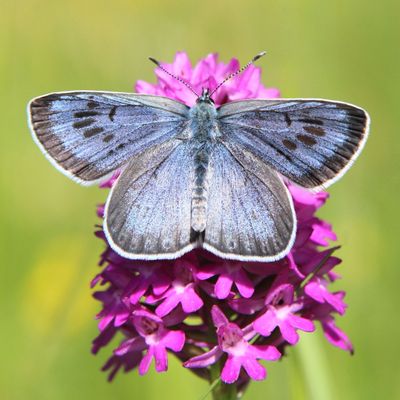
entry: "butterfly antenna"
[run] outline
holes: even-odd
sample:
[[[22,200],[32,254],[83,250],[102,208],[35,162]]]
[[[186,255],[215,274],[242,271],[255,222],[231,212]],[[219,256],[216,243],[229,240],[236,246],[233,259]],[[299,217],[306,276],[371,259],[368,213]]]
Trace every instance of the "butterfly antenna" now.
[[[240,74],[241,73],[256,61],[260,58],[264,56],[267,53],[264,51],[258,54],[250,61],[245,65],[236,71],[227,76],[222,82],[218,84],[216,88],[210,93],[210,97],[224,84],[229,80],[234,77]]]
[[[149,57],[150,62],[151,61],[158,67],[163,71],[170,76],[183,84],[189,89],[198,97],[199,97],[199,94],[192,88],[188,82],[166,70],[160,63],[160,62],[155,59],[151,57]]]

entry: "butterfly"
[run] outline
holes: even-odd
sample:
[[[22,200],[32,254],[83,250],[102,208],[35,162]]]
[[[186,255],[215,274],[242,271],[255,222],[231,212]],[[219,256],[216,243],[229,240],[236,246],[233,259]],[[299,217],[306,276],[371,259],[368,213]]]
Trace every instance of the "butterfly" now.
[[[105,207],[104,231],[111,247],[124,258],[150,260],[176,258],[195,248],[203,248],[222,258],[245,261],[276,261],[287,255],[293,245],[296,233],[296,218],[292,198],[283,181],[282,176],[304,188],[318,191],[337,181],[350,167],[362,150],[368,135],[369,116],[363,109],[347,103],[320,99],[254,99],[235,101],[216,107],[211,95],[224,83],[264,54],[260,53],[246,66],[228,77],[212,92],[205,88],[192,107],[166,97],[145,94],[87,91],[77,91],[53,93],[35,98],[28,105],[29,120],[34,140],[53,165],[71,179],[83,185],[91,185],[106,179],[119,168],[122,172],[109,194]],[[150,59],[166,72],[193,90],[186,82],[168,72],[156,60]]]

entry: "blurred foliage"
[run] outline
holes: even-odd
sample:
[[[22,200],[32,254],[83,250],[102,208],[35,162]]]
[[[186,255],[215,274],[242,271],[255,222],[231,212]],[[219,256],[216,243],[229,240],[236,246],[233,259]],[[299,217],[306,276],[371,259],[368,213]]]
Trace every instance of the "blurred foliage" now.
[[[356,351],[354,358],[328,345],[321,334],[303,336],[301,344],[281,362],[268,366],[269,376],[266,381],[251,385],[247,399],[400,399],[400,354],[396,340],[400,337],[397,291],[400,280],[400,268],[396,259],[398,240],[399,136],[398,132],[400,69],[398,46],[400,9],[397,1],[383,0],[378,2],[355,0],[324,2],[316,0],[258,1],[234,2],[226,0],[217,1],[69,0],[2,0],[0,18],[1,133],[0,137],[1,211],[1,324],[0,335],[1,351],[0,396],[1,400],[40,399],[198,399],[207,389],[206,385],[172,359],[169,373],[139,377],[136,372],[120,376],[110,385],[99,369],[108,354],[90,355],[90,341],[98,333],[93,316],[99,307],[90,296],[89,281],[97,272],[96,262],[102,245],[92,234],[95,222],[95,205],[104,200],[105,191],[80,187],[62,176],[48,163],[31,140],[26,121],[26,103],[32,97],[52,91],[83,89],[130,91],[136,79],[154,80],[153,67],[145,58],[150,55],[169,62],[177,50],[186,50],[194,61],[215,50],[225,62],[234,56],[244,62],[265,48],[269,55],[261,61],[264,84],[280,88],[284,97],[323,97],[352,102],[366,108],[372,116],[372,132],[364,152],[350,173],[330,190],[332,196],[322,215],[333,223],[343,247],[339,254],[345,260],[339,270],[344,278],[335,287],[347,290],[348,313],[339,323],[353,340]]]

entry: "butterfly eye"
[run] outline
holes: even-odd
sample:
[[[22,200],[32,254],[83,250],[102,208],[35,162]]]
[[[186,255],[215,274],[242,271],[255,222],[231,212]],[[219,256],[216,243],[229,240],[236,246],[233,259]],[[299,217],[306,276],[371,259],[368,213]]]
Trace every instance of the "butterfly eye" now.
[[[209,89],[203,87],[201,96],[198,97],[196,101],[198,103],[202,102],[204,103],[215,104],[213,99],[210,97],[210,93]]]
[[[213,104],[214,105],[215,104],[214,100],[210,97],[208,97],[205,101],[209,103],[209,104]]]

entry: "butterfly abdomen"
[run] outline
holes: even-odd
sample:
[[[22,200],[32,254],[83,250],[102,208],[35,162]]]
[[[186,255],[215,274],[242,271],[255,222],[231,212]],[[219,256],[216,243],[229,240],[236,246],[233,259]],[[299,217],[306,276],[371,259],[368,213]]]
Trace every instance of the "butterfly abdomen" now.
[[[207,146],[203,145],[196,152],[194,157],[195,169],[195,180],[192,192],[191,211],[191,226],[194,231],[199,232],[204,232],[206,225],[206,220],[209,184],[208,183],[208,173],[209,157],[207,149]]]

